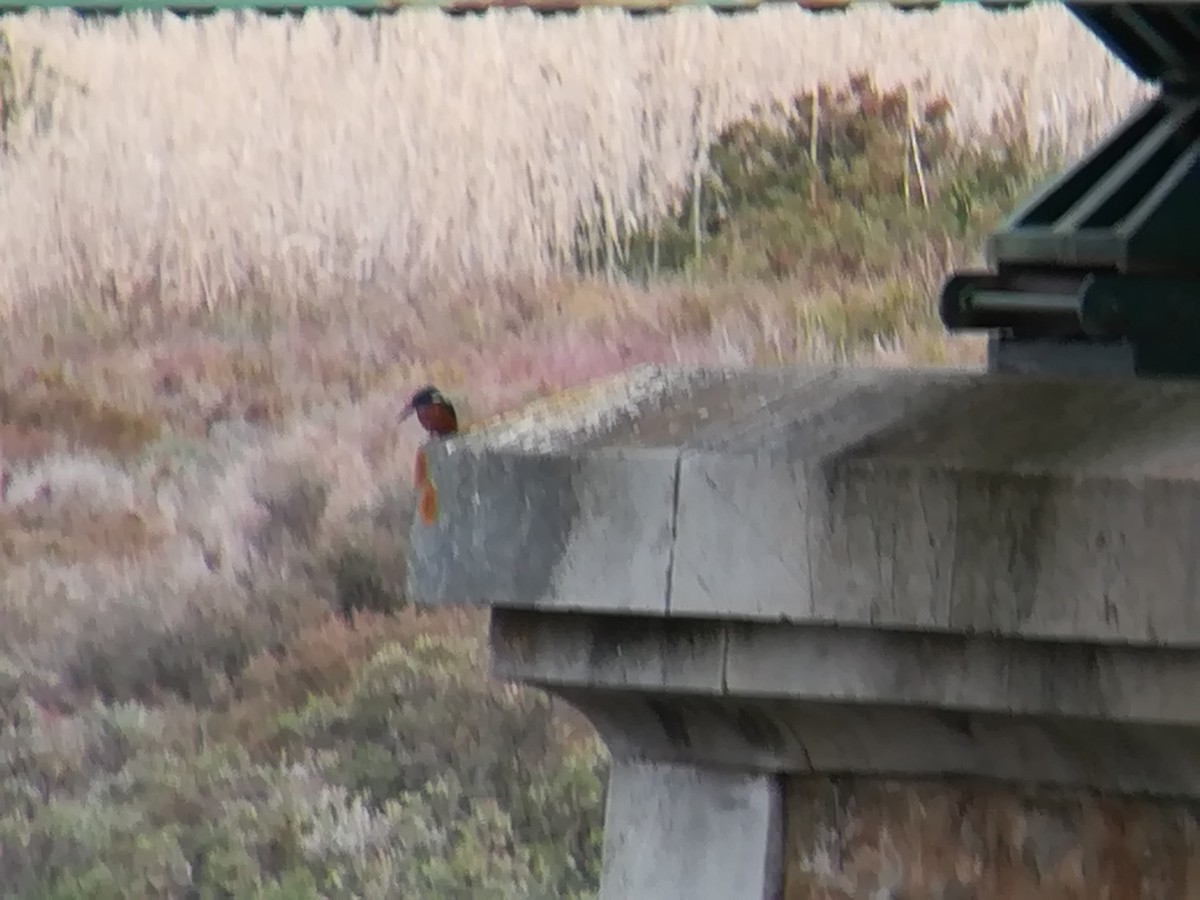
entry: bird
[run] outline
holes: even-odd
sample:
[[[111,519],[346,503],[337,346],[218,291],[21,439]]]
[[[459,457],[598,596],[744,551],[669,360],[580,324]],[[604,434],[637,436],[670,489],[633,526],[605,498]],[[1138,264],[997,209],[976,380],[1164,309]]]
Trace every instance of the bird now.
[[[415,413],[420,424],[433,438],[444,438],[458,433],[458,418],[454,406],[437,388],[427,385],[414,393],[406,405],[400,417],[401,423]],[[436,521],[438,509],[436,488],[429,477],[427,459],[424,446],[417,449],[415,462],[414,485],[418,495],[417,506],[421,521],[428,526]]]
[[[406,405],[400,417],[401,423],[415,413],[418,421],[432,437],[447,437],[458,433],[458,418],[454,406],[435,386],[427,385],[414,393]]]

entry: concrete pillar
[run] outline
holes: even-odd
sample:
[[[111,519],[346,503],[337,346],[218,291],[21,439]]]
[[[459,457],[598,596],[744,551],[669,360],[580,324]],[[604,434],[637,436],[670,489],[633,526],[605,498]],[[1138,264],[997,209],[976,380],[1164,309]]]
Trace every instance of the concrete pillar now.
[[[779,897],[782,885],[782,791],[779,777],[700,766],[614,760],[610,781],[605,823],[604,864],[601,900],[774,900]]]

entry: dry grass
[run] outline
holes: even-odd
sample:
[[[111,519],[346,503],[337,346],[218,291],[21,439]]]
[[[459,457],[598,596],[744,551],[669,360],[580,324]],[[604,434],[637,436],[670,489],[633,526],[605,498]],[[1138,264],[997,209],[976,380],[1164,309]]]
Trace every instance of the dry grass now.
[[[950,96],[964,131],[985,127],[1015,99],[1021,101],[1034,141],[1079,149],[1125,111],[1142,87],[1058,4],[1000,15],[971,6],[918,15],[871,7],[828,16],[777,7],[729,20],[698,9],[643,21],[601,10],[550,22],[521,11],[458,21],[420,10],[372,23],[339,12],[310,15],[298,23],[253,17],[238,26],[233,15],[156,27],[147,15],[84,26],[59,13],[5,19],[17,48],[38,48],[64,75],[43,137],[16,136],[19,157],[0,168],[0,308],[35,316],[52,328],[114,316],[166,324],[193,310],[218,306],[254,318],[265,298],[280,317],[358,315],[365,305],[385,308],[391,322],[416,333],[448,313],[443,292],[527,276],[540,284],[563,268],[580,218],[590,218],[601,241],[622,219],[642,220],[672,206],[696,163],[697,149],[716,129],[752,107],[865,70],[884,88],[901,82]],[[468,317],[505,298],[486,293],[454,314]]]

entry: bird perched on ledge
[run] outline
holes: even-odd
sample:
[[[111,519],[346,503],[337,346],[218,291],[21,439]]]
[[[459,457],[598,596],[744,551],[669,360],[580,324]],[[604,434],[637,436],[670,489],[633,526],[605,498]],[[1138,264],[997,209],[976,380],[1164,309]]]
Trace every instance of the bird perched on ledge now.
[[[415,393],[406,405],[400,417],[401,423],[415,413],[419,423],[434,438],[444,438],[458,433],[458,421],[457,414],[452,404],[439,390],[432,386],[426,386]],[[415,462],[414,485],[418,495],[417,507],[422,521],[427,525],[433,524],[437,516],[437,491],[429,477],[425,451],[423,447],[418,449]]]
[[[444,437],[458,433],[458,420],[456,411],[448,399],[434,386],[426,386],[418,391],[412,396],[401,415],[402,422],[415,413],[419,422],[431,436]]]

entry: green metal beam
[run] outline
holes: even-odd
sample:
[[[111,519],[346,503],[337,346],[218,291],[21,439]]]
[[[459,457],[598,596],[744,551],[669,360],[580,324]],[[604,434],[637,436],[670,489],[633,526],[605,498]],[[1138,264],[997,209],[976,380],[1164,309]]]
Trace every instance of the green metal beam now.
[[[1095,4],[1069,3],[1068,8],[1084,24],[1117,56],[1140,76],[1148,80],[1164,81],[1183,76],[1195,76],[1200,60],[1200,4],[1154,3]]]
[[[1068,4],[1073,14],[1141,78],[1159,85],[1158,95],[1134,110],[1108,138],[1024,204],[992,236],[988,245],[989,272],[956,274],[947,281],[941,297],[942,319],[951,330],[986,330],[993,333],[993,365],[1003,370],[1005,349],[1035,344],[1051,356],[1057,346],[1073,345],[1072,360],[1082,344],[1107,353],[1117,344],[1129,349],[1134,374],[1200,377],[1200,5],[1158,3],[1096,5]]]
[[[989,242],[988,254],[991,265],[1042,264],[1112,269],[1123,272],[1185,271],[1197,265],[1196,233],[1187,223],[1200,224],[1200,96],[1182,91],[1164,92],[1135,111],[1114,134],[1019,210]]]
[[[0,0],[0,14],[38,9],[71,9],[81,13],[123,14],[141,11],[160,11],[191,14],[238,10],[277,13],[348,9],[360,12],[389,13],[408,8],[452,8],[461,4],[460,0],[314,0],[213,0],[181,3],[177,0],[43,0],[39,2]],[[1001,10],[1028,6],[1037,0],[623,0],[474,0],[475,5],[486,8],[537,8],[560,4],[576,8],[607,8],[639,11],[694,7],[753,10],[761,6],[778,5],[835,10],[866,5],[886,5],[907,10],[929,10],[952,5],[977,5]],[[1110,0],[1077,0],[1069,5],[1075,10],[1099,10],[1095,25],[1088,23],[1115,52],[1121,53],[1101,32],[1108,27],[1120,29],[1130,26],[1121,19],[1131,14],[1129,10],[1151,10],[1147,13],[1134,13],[1133,28],[1145,30],[1145,40],[1170,52],[1171,46],[1180,47],[1171,36],[1174,28],[1192,28],[1192,20],[1185,15],[1173,20],[1171,11],[1200,7],[1200,0],[1161,0],[1151,5],[1114,2]],[[1145,23],[1136,18],[1143,14],[1147,16]]]

